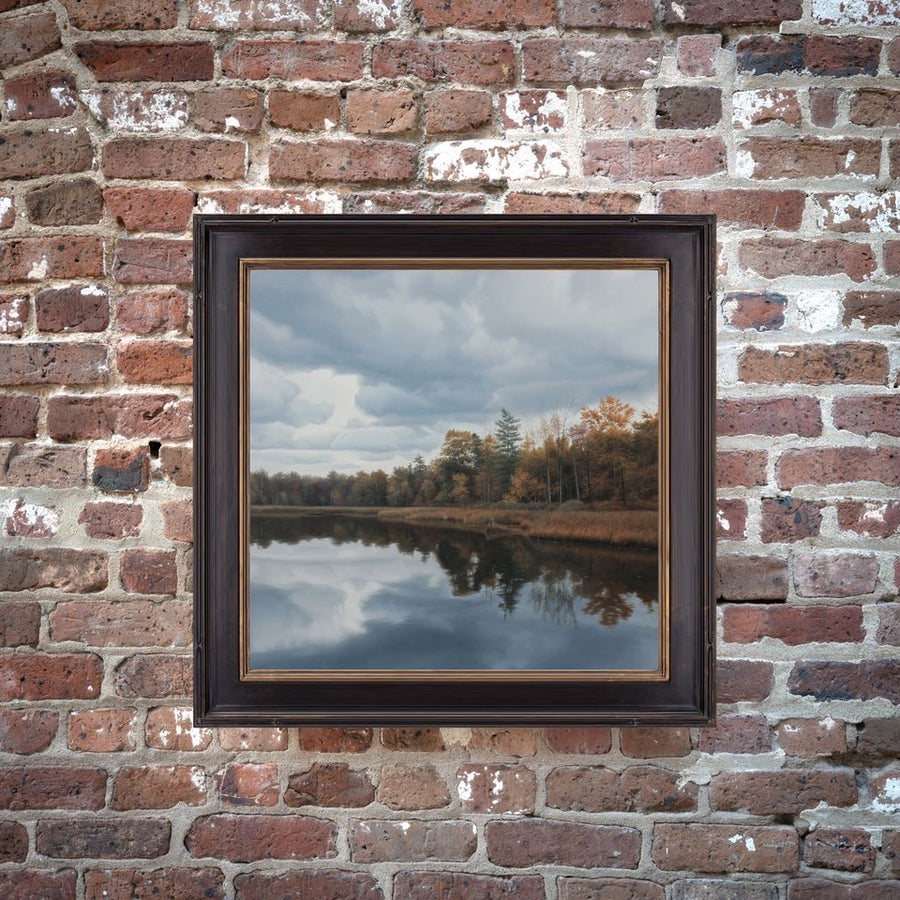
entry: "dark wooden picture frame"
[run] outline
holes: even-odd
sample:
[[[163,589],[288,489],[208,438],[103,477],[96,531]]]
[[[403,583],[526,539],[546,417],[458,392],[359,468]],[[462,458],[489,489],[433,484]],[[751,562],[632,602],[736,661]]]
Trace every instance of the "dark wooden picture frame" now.
[[[194,722],[205,726],[297,725],[706,724],[714,717],[715,612],[713,579],[714,557],[715,234],[713,216],[203,216],[195,217],[195,607]],[[249,664],[249,367],[248,333],[250,273],[260,267],[292,270],[397,269],[656,269],[660,274],[659,333],[659,655],[654,671],[556,670],[388,670],[377,668],[256,671]]]

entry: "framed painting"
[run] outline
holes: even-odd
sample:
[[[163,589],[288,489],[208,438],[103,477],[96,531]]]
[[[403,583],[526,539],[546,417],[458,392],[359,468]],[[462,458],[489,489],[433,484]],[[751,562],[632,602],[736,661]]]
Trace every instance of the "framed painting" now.
[[[546,217],[504,216],[207,216],[195,219],[195,722],[200,725],[579,724],[700,724],[713,717],[714,625],[714,219],[708,216]]]

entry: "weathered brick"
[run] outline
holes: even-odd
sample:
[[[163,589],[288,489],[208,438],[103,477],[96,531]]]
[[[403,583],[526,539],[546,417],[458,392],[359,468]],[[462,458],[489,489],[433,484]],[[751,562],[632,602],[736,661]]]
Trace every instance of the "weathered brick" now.
[[[186,341],[164,340],[123,341],[116,346],[116,366],[126,382],[150,384],[192,384],[192,343]]]
[[[418,115],[418,106],[416,97],[411,90],[391,90],[354,90],[349,93],[346,108],[347,124],[350,131],[357,134],[395,134],[408,132],[416,128]]]
[[[716,686],[716,695],[718,703],[733,703],[743,701],[759,702],[767,698],[774,687],[774,670],[771,662],[734,659],[736,660],[720,660],[717,665]]]
[[[190,500],[179,500],[161,504],[160,509],[163,520],[163,534],[168,540],[185,542],[189,543],[193,541],[193,517],[192,513],[193,505]]]
[[[425,94],[425,130],[430,134],[462,134],[476,130],[490,124],[493,114],[492,96],[486,90],[434,90]]]
[[[886,272],[891,275],[900,275],[900,241],[892,241],[884,243],[884,267]]]
[[[3,28],[0,32],[0,69],[37,59],[61,47],[61,37],[55,12],[50,9],[7,16],[3,21]]]
[[[180,232],[186,229],[190,220],[196,196],[194,192],[181,188],[157,188],[124,187],[104,189],[103,196],[107,206],[120,224],[129,231]]]
[[[541,90],[522,90],[502,93],[499,98],[499,110],[501,123],[506,130],[523,130],[535,133],[546,133],[558,131],[564,128],[568,119],[567,100],[564,92]]]
[[[822,521],[822,510],[825,506],[824,502],[807,501],[788,497],[764,498],[761,502],[762,523],[761,528],[761,538],[764,543],[779,542],[794,542],[819,535]]]
[[[702,879],[691,877],[684,880],[675,881],[672,885],[671,900],[779,900],[778,886],[772,883],[737,881],[732,878],[722,879]]]
[[[888,360],[886,346],[873,342],[848,342],[836,344],[785,345],[773,348],[750,346],[745,349],[739,359],[739,376],[744,382],[822,384],[837,383],[884,384],[888,374]]]
[[[49,488],[76,487],[84,485],[86,481],[86,450],[82,448],[47,445],[15,445],[0,445],[0,483],[7,486],[29,487],[34,486]]]
[[[396,79],[411,76],[428,83],[455,82],[474,85],[511,84],[515,76],[514,46],[506,41],[463,41],[389,40],[377,43],[373,49],[372,68],[374,78]]]
[[[860,662],[813,661],[796,663],[789,676],[788,689],[792,694],[812,696],[821,701],[835,700],[868,700],[883,697],[895,704],[900,703],[900,682],[896,660],[865,660]]]
[[[879,233],[900,231],[900,191],[882,191],[861,193],[819,194],[814,199],[817,224],[820,228],[842,233],[856,233],[860,232]]]
[[[831,178],[839,176],[873,177],[878,175],[880,159],[880,142],[859,138],[825,138],[811,137],[789,138],[767,137],[749,137],[739,145],[738,153],[744,161],[748,176],[759,179],[812,178]]]
[[[900,24],[900,12],[882,0],[858,0],[858,2],[835,4],[826,0],[813,0],[812,7],[813,18],[817,23],[850,26],[888,26]]]
[[[799,863],[798,837],[795,829],[786,827],[683,824],[667,824],[659,823],[654,826],[652,857],[656,865],[665,871],[682,870],[713,873],[748,872],[773,873],[796,871]]]
[[[797,128],[801,125],[803,118],[797,90],[757,89],[753,90],[735,92],[732,97],[732,124],[734,128],[743,129],[774,123],[783,123]]]
[[[446,900],[521,900],[544,900],[543,879],[538,875],[494,876],[457,872],[428,872],[400,871],[394,879],[394,900],[430,900],[436,896]]]
[[[736,292],[727,294],[721,304],[724,317],[732,327],[743,329],[752,328],[759,331],[779,330],[784,324],[784,312],[789,300],[782,294],[774,292]]]
[[[784,451],[781,455],[776,468],[776,476],[779,488],[790,489],[801,484],[814,484],[819,485],[848,483],[860,481],[873,481],[895,486],[900,484],[900,468],[897,463],[898,451],[894,448],[836,447]]]
[[[56,735],[60,715],[56,711],[32,709],[15,709],[5,708],[0,710],[0,752],[27,755],[42,752],[49,747]],[[4,692],[4,699],[10,699],[9,692]]]
[[[639,137],[626,140],[591,140],[586,142],[583,159],[584,174],[588,176],[602,176],[618,181],[652,180],[657,181],[708,176],[724,171],[726,167],[726,151],[724,143],[719,136],[707,137],[675,137],[664,139]]]
[[[841,871],[871,873],[874,868],[876,852],[871,845],[869,833],[860,828],[824,829],[819,828],[806,835],[803,841],[803,860],[806,865],[816,868],[824,868]]]
[[[807,73],[817,76],[846,77],[857,75],[876,75],[881,49],[881,41],[873,38],[853,36],[786,34],[777,36],[757,35],[739,39],[737,43],[738,72],[759,74]]]
[[[787,719],[779,723],[776,729],[777,743],[787,756],[810,758],[844,753],[847,749],[846,726],[844,722],[830,718],[822,719]]]
[[[880,604],[878,608],[879,620],[878,628],[876,632],[876,642],[880,644],[886,644],[894,646],[900,646],[900,604]],[[895,562],[895,582],[900,582],[900,563]]]
[[[181,89],[155,89],[137,90],[104,88],[100,89],[84,90],[80,92],[80,98],[97,121],[111,133],[118,134],[130,132],[140,134],[164,133],[180,130],[188,124],[189,114],[189,95]]]
[[[524,766],[510,765],[476,765],[466,764],[458,769],[456,779],[457,791],[463,812],[502,814],[534,814],[536,783],[534,772]]]
[[[477,842],[477,830],[473,822],[451,820],[429,821],[351,820],[349,828],[349,838],[351,858],[354,862],[373,863],[388,861],[418,862],[426,860],[461,861],[469,859],[475,851]]]
[[[0,827],[0,862],[24,862],[27,857],[29,842],[27,830],[22,824],[13,822],[1,822]],[[72,887],[74,888],[74,881]]]
[[[7,535],[29,538],[42,538],[53,537],[59,531],[60,513],[58,509],[27,502],[20,498],[8,503],[6,507],[4,528]]]
[[[833,409],[834,424],[837,428],[868,436],[874,433],[882,433],[896,436],[900,434],[900,397],[893,395],[867,396],[837,398],[834,402]]]
[[[139,448],[134,450],[116,449],[101,449],[97,451],[91,480],[94,486],[105,491],[141,492],[148,490],[150,475],[150,458],[145,448]]]
[[[103,243],[101,238],[93,236],[66,235],[53,238],[39,237],[12,239],[0,242],[0,281],[43,281],[48,278],[84,278],[99,277],[104,274]]]
[[[893,75],[900,74],[900,38],[896,38],[888,44],[888,67]]]
[[[361,78],[363,74],[363,44],[349,41],[315,40],[288,41],[284,40],[241,40],[234,43],[222,53],[222,68],[224,76],[238,79],[257,80],[272,78],[298,79],[324,81],[351,81]]]
[[[190,42],[143,43],[90,41],[75,44],[73,50],[78,57],[99,82],[123,82],[146,81],[157,82],[208,81],[214,78],[214,49],[212,44],[203,41]]]
[[[798,770],[786,769],[775,772],[756,772],[724,773],[712,776],[709,789],[710,807],[715,810],[747,812],[756,815],[797,815],[803,810],[815,808],[820,803],[835,807],[853,806],[859,798],[853,769],[844,768],[823,770]]]
[[[788,190],[783,191],[727,189],[723,190],[668,190],[661,192],[659,200],[659,212],[665,214],[690,214],[702,209],[716,215],[718,223],[765,229],[797,231],[801,223],[806,197],[802,191]],[[738,292],[727,295],[726,299],[757,296],[749,293]],[[763,296],[781,296],[772,294]]]
[[[217,868],[164,868],[148,871],[129,868],[107,869],[85,871],[85,900],[130,900],[134,898],[169,897],[181,900],[225,900],[224,883],[223,873]]]
[[[882,852],[887,859],[891,861],[891,870],[896,874],[900,869],[900,831],[889,829],[885,829],[882,838]]]
[[[153,858],[165,855],[169,849],[171,830],[171,822],[156,819],[94,818],[87,819],[43,820],[37,823],[35,845],[38,852],[46,856],[62,859],[106,859]]]
[[[109,302],[107,289],[96,285],[75,285],[61,288],[48,288],[38,292],[34,300],[37,328],[42,331],[57,333],[62,332],[97,332],[105,330],[109,323]]]
[[[39,398],[33,395],[17,394],[6,394],[0,397],[0,436],[4,437],[29,438],[35,437],[37,429],[37,421],[40,404]]]
[[[10,121],[67,117],[73,114],[77,107],[77,97],[74,79],[68,73],[62,72],[47,71],[5,80],[6,109]]]
[[[116,773],[109,809],[119,810],[142,809],[167,809],[182,803],[188,806],[202,805],[206,799],[205,771],[202,767],[176,765],[172,766],[125,766]]]
[[[842,501],[837,504],[838,525],[843,530],[873,537],[885,538],[896,534],[900,526],[900,501],[893,500],[889,501]]]
[[[722,113],[721,90],[717,88],[684,86],[662,87],[657,90],[656,111],[656,127],[666,129],[676,128],[691,129],[700,129],[713,126],[720,121]]]
[[[259,131],[264,113],[263,97],[258,91],[246,88],[217,88],[202,89],[194,95],[192,109],[192,118],[195,125],[200,131],[219,133],[235,131],[255,133]]]
[[[900,719],[895,717],[884,719],[869,719],[859,724],[857,733],[856,756],[865,760],[867,764],[896,758],[900,749]]]
[[[19,337],[23,332],[30,315],[30,306],[28,296],[11,293],[0,293],[0,335]]]
[[[307,30],[316,25],[317,0],[302,0],[285,5],[257,0],[247,0],[237,3],[226,0],[203,0],[192,5],[190,28],[217,31]]]
[[[101,501],[85,504],[77,521],[85,526],[85,533],[90,537],[96,539],[120,539],[139,536],[143,516],[143,508],[139,504]]]
[[[123,284],[160,284],[164,283],[185,284],[192,282],[192,246],[189,240],[158,238],[128,238],[117,240],[112,274],[116,281]]]
[[[0,347],[0,385],[63,384],[95,384],[105,382],[108,373],[107,348],[99,344],[77,343],[25,343],[19,344],[7,344]]]
[[[900,91],[892,91],[873,89],[862,89],[852,94],[850,108],[850,121],[855,124],[871,127],[897,127],[900,123]]]
[[[535,819],[506,821],[496,820],[488,823],[485,830],[488,858],[497,865],[511,867],[528,867],[544,864],[551,864],[587,868],[602,867],[637,868],[640,852],[640,832],[633,828],[608,825],[598,825]]]
[[[214,780],[221,802],[232,806],[253,807],[272,806],[278,803],[280,793],[278,773],[278,767],[273,763],[256,764],[248,763],[230,763],[223,769],[216,773]]]
[[[898,798],[898,784],[900,784],[900,770],[894,767],[874,773],[870,773],[869,782],[869,790],[872,806],[879,812],[897,814],[900,810],[900,798]]]
[[[340,122],[340,100],[338,94],[325,94],[305,91],[285,90],[272,90],[269,95],[269,117],[272,124],[278,127],[287,128],[297,131],[314,131],[327,130]]]
[[[0,193],[0,229],[7,229],[12,227],[16,219],[16,204],[15,197],[9,193]],[[4,309],[4,297],[8,295],[0,295],[0,334],[5,333],[11,333],[8,327],[8,324],[3,321]]]
[[[875,591],[878,579],[878,559],[872,555],[847,552],[841,553],[807,552],[794,554],[792,567],[794,586],[799,596],[806,597],[846,597],[869,594]]]
[[[366,772],[353,770],[345,763],[316,763],[308,771],[291,775],[284,796],[284,800],[287,806],[358,807],[366,806],[375,799],[375,789]]]
[[[431,192],[425,191],[362,191],[347,196],[345,203],[345,212],[361,214],[378,214],[413,213],[439,215],[458,214],[474,214],[483,213],[485,206],[485,199],[483,195],[467,193]]]
[[[108,554],[99,551],[79,550],[57,547],[49,547],[38,550],[20,549],[0,550],[0,591],[31,591],[43,588],[52,588],[69,593],[89,593],[102,590],[108,585]]]
[[[353,33],[377,32],[392,31],[398,26],[404,8],[398,0],[383,0],[378,4],[369,3],[364,0],[335,0],[333,11],[333,24],[336,29]]]
[[[777,601],[786,599],[788,588],[787,562],[777,557],[720,555],[716,562],[716,598],[735,601],[745,601],[768,600]]]
[[[722,44],[722,37],[716,34],[679,35],[676,44],[676,59],[678,70],[681,74],[690,77],[712,77],[715,73],[717,57]]]
[[[136,710],[132,708],[104,708],[81,710],[70,712],[67,725],[67,745],[72,751],[101,753],[114,752],[126,752],[135,750],[135,724]]]
[[[77,874],[74,869],[51,871],[24,868],[21,867],[0,872],[0,891],[7,900],[32,900],[39,897],[43,900],[74,900],[75,896]]]
[[[560,900],[618,900],[665,900],[665,888],[661,885],[641,879],[591,878],[562,877],[558,880],[559,896]]]
[[[655,19],[652,0],[627,0],[627,2],[613,2],[613,0],[565,0],[562,6],[561,23],[568,28],[605,28],[652,29]]]
[[[679,788],[676,774],[652,767],[631,767],[620,773],[605,768],[577,767],[565,767],[552,770],[547,777],[547,805],[562,810],[594,813],[619,811],[632,812],[682,812],[697,809],[697,786],[691,783]]]
[[[209,728],[194,728],[191,709],[179,707],[159,707],[149,711],[146,721],[145,733],[147,745],[156,749],[197,752],[206,750],[212,741],[213,733]],[[216,830],[213,824],[212,831]]]
[[[378,801],[393,810],[440,809],[450,804],[450,796],[446,783],[433,766],[385,765],[382,770],[378,791]]]
[[[262,871],[235,876],[236,900],[269,900],[273,897],[307,897],[325,900],[383,900],[383,894],[374,877],[368,874],[318,868],[314,870],[301,870],[279,875],[269,874]]]
[[[177,0],[121,0],[113,5],[103,0],[63,0],[71,24],[80,29],[94,31],[124,29],[166,29],[174,27],[177,21]]]
[[[831,129],[836,124],[840,97],[841,92],[837,89],[823,88],[812,88],[809,94],[811,119],[814,125]]]
[[[642,727],[621,729],[620,736],[622,752],[627,756],[644,759],[662,757],[681,757],[691,753],[691,739],[689,731],[684,728],[670,728]]]
[[[120,579],[125,590],[132,593],[172,594],[177,591],[176,553],[172,550],[157,550],[140,548],[122,551],[120,558]]]
[[[705,753],[766,753],[772,749],[770,730],[765,716],[757,713],[742,715],[718,716],[715,727],[701,728],[699,734],[699,750]]]
[[[41,609],[38,603],[31,601],[4,601],[0,607],[0,646],[9,647],[29,646],[36,647],[39,639],[41,616]]]
[[[756,486],[766,484],[766,451],[719,451],[716,456],[717,462],[716,468],[717,486],[722,487]]]
[[[251,750],[267,752],[285,750],[288,746],[288,733],[286,729],[280,728],[252,727],[243,728],[237,727],[219,729],[219,739],[223,749],[234,751]]]
[[[233,862],[249,862],[265,859],[322,859],[337,856],[335,847],[337,830],[333,822],[300,816],[247,815],[219,814],[196,818],[193,822],[184,841],[189,853],[196,858],[215,857]]]
[[[554,143],[542,141],[502,141],[487,139],[451,142],[432,145],[425,153],[423,161],[426,180],[440,182],[446,181],[454,182],[500,183],[509,180],[537,180],[550,177],[561,177],[568,174],[569,168],[561,148]]]
[[[170,181],[243,178],[245,171],[246,145],[240,141],[215,138],[158,138],[125,137],[111,139],[104,147],[102,169],[107,178],[151,179]]]
[[[737,7],[721,0],[686,0],[682,4],[672,0],[663,0],[662,20],[665,25],[675,25],[730,26],[752,24],[779,24],[784,21],[800,19],[802,15],[802,0],[748,0]]]
[[[462,0],[451,5],[444,3],[440,0],[415,0],[414,8],[426,29],[452,27],[497,30],[511,28],[531,28],[555,24],[556,8],[552,0],[503,0],[499,3],[487,6],[474,0]]]
[[[882,900],[886,895],[890,896],[900,891],[900,881],[880,880],[870,880],[855,884],[840,883],[826,879],[810,877],[805,877],[789,881],[789,900]]]
[[[868,244],[831,240],[806,241],[792,238],[765,237],[746,240],[741,243],[739,252],[741,264],[765,278],[775,278],[791,275],[805,275],[816,276],[845,274],[855,281],[864,281],[875,271],[876,263],[872,248]]]
[[[537,748],[537,743],[534,729],[525,727],[519,728],[491,728],[484,727],[471,729],[469,739],[466,744],[470,751],[485,751],[502,755],[522,757],[535,755]]]
[[[191,609],[189,604],[181,601],[154,602],[148,601],[87,601],[76,600],[59,603],[49,616],[51,635],[54,642],[79,641],[94,646],[185,646],[191,643]]]
[[[183,291],[172,288],[156,288],[158,289],[131,290],[118,300],[116,308],[116,320],[120,329],[143,335],[150,335],[173,331],[183,331],[187,324],[188,295]]]
[[[821,412],[818,400],[807,397],[787,397],[770,399],[721,399],[717,401],[717,434],[722,435],[763,434],[771,436],[793,434],[803,437],[814,437],[820,435],[822,430]]]
[[[78,178],[67,180],[56,180],[51,184],[31,190],[26,196],[26,207],[29,220],[36,225],[50,226],[96,224],[101,220],[103,205],[100,187],[90,179]]]
[[[404,728],[382,728],[381,733],[381,742],[384,747],[392,750],[437,751],[444,750],[445,746],[440,728],[414,727]],[[303,736],[301,731],[301,746]]]
[[[278,143],[270,149],[270,177],[277,181],[299,181],[319,183],[333,181],[360,183],[375,181],[404,181],[413,178],[417,165],[417,154],[414,146],[398,142],[370,140],[344,141],[336,140],[311,143]]]
[[[127,698],[162,698],[190,696],[192,688],[192,661],[190,656],[148,655],[138,654],[127,659],[119,665],[115,673],[115,690],[119,696]]]
[[[627,39],[586,36],[571,36],[563,38],[550,37],[529,39],[523,42],[523,74],[526,82],[581,86],[641,83],[658,75],[662,56],[662,43],[655,39]]]
[[[650,118],[651,92],[642,90],[612,90],[601,89],[581,91],[584,128],[589,131],[612,129],[628,129],[639,128],[649,124]]]
[[[610,728],[583,726],[581,727],[561,727],[545,728],[543,732],[545,741],[550,750],[559,753],[595,754],[605,754],[611,750],[612,734]]]
[[[849,291],[843,297],[844,311],[842,325],[847,326],[860,326],[866,329],[877,326],[897,326],[900,322],[900,291]]]

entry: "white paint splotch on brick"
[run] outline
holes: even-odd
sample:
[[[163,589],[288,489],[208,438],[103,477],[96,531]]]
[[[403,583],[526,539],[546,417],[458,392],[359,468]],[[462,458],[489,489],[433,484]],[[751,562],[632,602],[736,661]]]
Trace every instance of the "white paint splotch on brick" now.
[[[82,100],[96,119],[111,130],[135,133],[156,133],[176,131],[186,126],[189,118],[189,103],[187,94],[179,90],[135,91],[122,90],[108,91],[91,89],[82,91],[80,95]]]
[[[878,27],[883,26],[900,25],[900,5],[894,0],[812,0],[812,13],[815,20],[822,24],[833,25]]]
[[[36,504],[27,502],[22,499],[16,499],[6,503],[3,508],[3,515],[5,522],[5,533],[10,536],[37,538],[53,537],[59,529],[60,517],[60,511]]]
[[[800,125],[802,117],[799,103],[796,93],[792,91],[772,90],[758,90],[736,91],[732,96],[732,122],[734,127],[743,129],[775,122],[781,122],[796,126]]]
[[[900,231],[900,191],[851,193],[821,195],[815,198],[816,210],[816,223],[818,228],[841,232],[862,232],[883,233]]]
[[[809,333],[828,331],[840,326],[843,313],[843,295],[841,291],[833,290],[807,290],[796,293],[789,314],[789,324]]]
[[[197,212],[205,214],[339,214],[342,210],[342,201],[340,195],[330,190],[294,191],[274,190],[244,191],[238,196],[232,191],[210,191],[199,196],[197,203]]]
[[[358,0],[358,11],[360,16],[371,23],[373,27],[381,29],[398,19],[402,10],[402,3],[398,0],[391,2],[385,2],[385,0]]]
[[[500,96],[500,112],[506,128],[542,132],[557,131],[566,127],[567,120],[567,99],[565,93],[552,91],[512,91]]]
[[[0,227],[7,227],[12,224],[14,216],[14,199],[10,196],[0,196]]]
[[[559,146],[545,141],[523,142],[509,142],[484,139],[471,141],[455,141],[436,144],[425,153],[425,178],[430,181],[467,182],[491,183],[509,181],[526,181],[550,178],[565,178],[569,173],[569,167]]]
[[[207,28],[232,29],[249,27],[292,28],[311,24],[310,15],[299,7],[303,5],[289,0],[250,0],[250,2],[237,3],[232,0],[197,0],[196,8],[192,23],[193,27]]]
[[[0,299],[0,334],[20,334],[24,328],[25,312],[27,308],[25,298],[20,296],[8,296]]]

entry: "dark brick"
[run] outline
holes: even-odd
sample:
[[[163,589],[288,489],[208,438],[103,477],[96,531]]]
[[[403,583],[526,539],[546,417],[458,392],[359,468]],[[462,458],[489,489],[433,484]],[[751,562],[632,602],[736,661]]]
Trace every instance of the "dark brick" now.
[[[722,112],[721,90],[717,88],[695,87],[682,87],[662,87],[657,90],[656,127],[667,129],[673,128],[696,129],[711,127],[720,121]]]
[[[127,450],[99,449],[97,453],[95,465],[92,474],[92,484],[104,491],[121,491],[126,492],[145,491],[149,488],[150,468],[149,455],[145,449]]]
[[[861,662],[841,662],[821,661],[801,662],[795,664],[788,680],[788,689],[792,694],[812,696],[821,701],[840,700],[870,700],[884,697],[894,704],[900,704],[900,668],[895,660],[865,660]]]
[[[773,557],[755,556],[725,556],[718,557],[716,564],[716,598],[735,601],[782,600],[787,598],[788,584],[787,564],[784,560]]]
[[[438,897],[442,900],[545,900],[543,881],[540,875],[493,876],[454,872],[420,872],[400,871],[394,879],[394,900],[433,900]]]
[[[112,819],[92,818],[88,819],[42,820],[37,823],[35,845],[38,852],[46,856],[63,859],[106,859],[153,858],[165,855],[169,851],[171,824],[164,820],[116,818]]]
[[[105,802],[107,774],[103,769],[63,766],[33,766],[29,767],[7,767],[0,771],[0,807],[11,810],[49,809],[96,810],[103,808]]]
[[[93,285],[75,285],[61,288],[48,288],[38,292],[34,301],[37,328],[42,331],[57,333],[62,332],[97,332],[105,330],[109,323],[109,301],[107,288]]]
[[[289,860],[334,858],[337,828],[333,822],[301,816],[217,814],[194,819],[184,841],[189,853],[196,858],[215,857],[237,863],[268,859],[282,859]]]
[[[28,834],[23,824],[12,822],[0,822],[0,862],[24,862],[27,856],[29,843]]]
[[[123,82],[144,81],[167,82],[190,81],[210,81],[214,76],[214,49],[212,44],[205,42],[163,43],[141,43],[92,41],[74,44],[74,52],[99,82]]]
[[[35,437],[37,429],[37,420],[40,404],[39,398],[35,396],[22,394],[5,394],[0,397],[0,436],[4,437],[29,438]]]
[[[351,807],[363,807],[374,801],[375,795],[374,787],[364,771],[354,771],[345,763],[317,763],[308,771],[290,776],[288,787],[284,795],[284,801],[288,806]]]
[[[825,506],[825,502],[815,502],[786,497],[779,498],[763,498],[761,505],[762,517],[761,536],[762,542],[794,542],[819,535],[822,521],[822,510]]]
[[[300,870],[278,875],[259,871],[248,874],[240,874],[235,877],[236,900],[272,900],[277,897],[306,898],[313,900],[383,900],[383,893],[374,877],[370,874],[318,868],[314,870]]]
[[[485,830],[488,856],[495,865],[513,867],[528,867],[545,864],[590,868],[599,867],[636,868],[640,857],[641,832],[632,828],[609,825],[594,825],[537,819],[521,821],[493,821],[488,823]]]
[[[761,702],[769,696],[774,686],[774,670],[771,662],[744,660],[720,660],[717,665],[716,684],[716,695],[718,703],[733,703],[743,701]]]
[[[180,900],[223,900],[226,896],[224,888],[224,877],[221,871],[215,868],[165,868],[147,871],[130,868],[93,870],[85,872],[85,900],[129,900],[133,898],[176,898]]]
[[[662,20],[665,25],[735,26],[739,25],[758,24],[776,25],[786,21],[801,19],[802,14],[802,0],[747,0],[736,6],[726,0],[685,0],[681,3],[671,0],[663,0]]]

